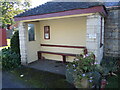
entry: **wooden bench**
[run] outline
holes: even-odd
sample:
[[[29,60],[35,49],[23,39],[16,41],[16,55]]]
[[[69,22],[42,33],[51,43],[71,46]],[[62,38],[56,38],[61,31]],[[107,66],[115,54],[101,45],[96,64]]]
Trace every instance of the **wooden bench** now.
[[[42,53],[51,54],[57,55],[61,55],[64,63],[66,62],[66,56],[71,56],[76,57],[76,54],[65,53],[55,52],[43,51],[39,51],[37,52],[38,54],[38,59],[42,59]],[[40,46],[49,47],[56,47],[69,48],[74,48],[83,49],[84,51],[85,54],[87,49],[85,48],[87,47],[81,46],[72,46],[60,45],[56,45],[44,44],[40,44]]]
[[[65,53],[53,52],[43,51],[39,51],[37,52],[38,54],[38,59],[42,59],[42,53],[51,54],[57,55],[61,55],[63,60],[63,63],[66,63],[66,56],[71,56],[76,57],[76,54]]]

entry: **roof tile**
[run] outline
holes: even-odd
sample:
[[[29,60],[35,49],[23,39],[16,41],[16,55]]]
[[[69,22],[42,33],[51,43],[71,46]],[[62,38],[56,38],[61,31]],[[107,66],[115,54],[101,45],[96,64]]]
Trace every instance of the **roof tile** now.
[[[23,17],[28,16],[39,15],[44,14],[57,12],[70,10],[77,9],[89,8],[89,7],[101,5],[109,6],[118,5],[118,2],[108,2],[104,3],[96,2],[47,2],[47,3],[40,5],[34,8],[30,9],[29,10],[17,15],[17,16],[14,17]]]

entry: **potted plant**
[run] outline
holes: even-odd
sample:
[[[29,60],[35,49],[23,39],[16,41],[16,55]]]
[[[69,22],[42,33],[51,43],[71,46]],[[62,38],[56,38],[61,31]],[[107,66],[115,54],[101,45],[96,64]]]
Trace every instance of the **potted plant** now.
[[[71,63],[70,62],[67,66],[67,72],[66,77],[69,82],[74,84],[76,88],[91,88],[95,87],[98,83],[95,82],[99,82],[100,76],[99,72],[95,71],[95,67],[96,67],[98,63],[95,62],[94,55],[93,53],[89,53],[91,54],[83,55],[83,57],[81,56],[77,56],[75,60]]]

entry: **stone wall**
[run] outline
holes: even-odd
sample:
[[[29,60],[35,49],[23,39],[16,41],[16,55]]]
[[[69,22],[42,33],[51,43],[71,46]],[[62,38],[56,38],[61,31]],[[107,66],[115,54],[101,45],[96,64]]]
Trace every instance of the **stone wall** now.
[[[104,41],[104,57],[115,57],[120,58],[120,9],[116,8],[109,8],[108,10],[107,8],[108,14],[107,18],[106,16],[105,24],[105,28]]]

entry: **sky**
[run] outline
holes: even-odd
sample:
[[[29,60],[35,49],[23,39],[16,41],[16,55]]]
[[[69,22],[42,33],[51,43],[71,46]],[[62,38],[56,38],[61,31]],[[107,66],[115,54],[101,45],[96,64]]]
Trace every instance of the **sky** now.
[[[45,3],[49,1],[53,1],[51,0],[31,0],[32,4],[32,8],[40,5]]]

